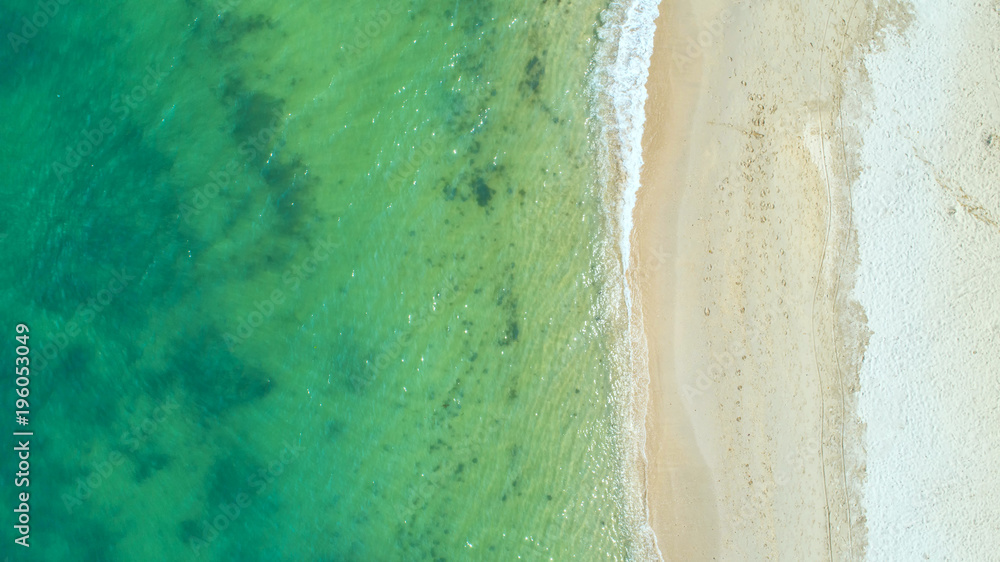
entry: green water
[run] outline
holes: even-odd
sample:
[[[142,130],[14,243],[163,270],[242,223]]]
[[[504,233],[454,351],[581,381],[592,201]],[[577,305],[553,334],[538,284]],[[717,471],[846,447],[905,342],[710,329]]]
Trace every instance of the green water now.
[[[14,325],[22,321],[31,328],[31,548],[16,547],[13,437],[1,457],[4,545],[12,560],[505,560],[626,559],[631,545],[622,517],[608,346],[596,302],[607,286],[594,243],[602,234],[585,90],[602,2],[454,1],[155,2],[70,0],[23,42],[9,38],[0,51],[0,162],[3,168],[2,311],[9,339],[1,357],[14,365]],[[0,8],[4,32],[22,33],[23,21],[40,10],[35,1],[5,0]],[[13,376],[2,382],[3,426],[15,432]]]

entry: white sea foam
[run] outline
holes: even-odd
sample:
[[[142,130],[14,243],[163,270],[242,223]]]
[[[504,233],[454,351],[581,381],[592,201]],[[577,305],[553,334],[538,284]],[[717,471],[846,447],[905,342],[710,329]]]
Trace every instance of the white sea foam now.
[[[642,166],[642,142],[648,79],[659,0],[615,1],[602,14],[602,25],[598,31],[599,43],[592,71],[592,87],[596,148],[601,168],[600,182],[607,212],[606,233],[610,238],[605,257],[611,280],[617,279],[621,292],[608,290],[609,301],[601,304],[605,311],[625,312],[612,325],[623,328],[611,359],[618,368],[614,385],[615,400],[620,412],[620,431],[618,438],[622,453],[621,479],[624,487],[626,524],[632,532],[631,557],[637,560],[662,560],[649,520],[646,492],[645,422],[649,379],[646,343],[642,326],[641,307],[635,306],[632,290],[629,285],[633,215],[639,189]]]
[[[597,99],[596,107],[607,128],[605,134],[613,136],[617,146],[610,147],[610,156],[619,160],[620,169],[615,174],[618,185],[611,189],[619,190],[620,247],[623,273],[628,272],[633,213],[639,188],[642,165],[642,142],[647,94],[646,83],[648,76],[659,0],[616,1],[602,14],[603,24],[598,33],[600,42],[593,82]]]

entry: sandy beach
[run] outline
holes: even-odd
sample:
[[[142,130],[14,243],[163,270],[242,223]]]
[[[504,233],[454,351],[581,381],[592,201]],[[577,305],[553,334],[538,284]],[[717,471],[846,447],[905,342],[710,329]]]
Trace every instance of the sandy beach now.
[[[638,268],[651,272],[643,281],[645,324],[650,353],[651,398],[648,434],[650,514],[662,555],[667,560],[855,559],[863,551],[865,529],[858,503],[861,477],[860,432],[854,409],[859,355],[840,352],[863,345],[864,332],[848,295],[855,251],[850,237],[846,137],[840,125],[843,75],[872,30],[860,3],[746,6],[736,3],[669,2],[663,5],[650,81],[643,192],[637,210]],[[661,444],[677,443],[674,451]]]
[[[647,418],[648,498],[651,523],[665,560],[861,560],[867,552],[869,526],[865,511],[866,439],[858,406],[862,359],[872,333],[855,291],[860,262],[851,190],[873,155],[862,156],[864,127],[892,107],[873,108],[864,58],[885,50],[884,39],[904,33],[914,17],[911,7],[892,3],[875,8],[859,1],[784,3],[750,7],[739,2],[662,2],[649,80],[643,148],[644,166],[636,218],[634,266],[642,300],[650,370],[650,408]]]
[[[996,296],[1000,293],[1000,196],[994,186],[1000,167],[1000,106],[996,75],[1000,10],[966,1],[869,4],[858,1],[750,4],[740,2],[662,1],[648,83],[641,187],[635,212],[633,282],[640,290],[650,378],[646,449],[649,518],[664,560],[838,560],[989,559],[998,551],[1000,487],[995,471],[1000,394],[994,341],[1000,328]]]

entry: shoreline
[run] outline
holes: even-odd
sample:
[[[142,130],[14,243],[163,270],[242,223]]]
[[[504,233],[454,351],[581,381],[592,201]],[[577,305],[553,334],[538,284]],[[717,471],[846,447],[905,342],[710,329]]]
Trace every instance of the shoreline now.
[[[719,536],[715,491],[690,421],[679,400],[680,389],[670,367],[676,359],[672,347],[661,343],[674,341],[672,297],[677,288],[673,273],[677,241],[677,210],[685,188],[682,184],[660,185],[655,194],[649,186],[661,178],[678,177],[687,155],[685,137],[666,131],[689,131],[700,88],[700,60],[673,58],[682,45],[662,45],[666,39],[683,37],[684,30],[693,24],[694,14],[682,12],[682,2],[661,1],[647,86],[646,123],[643,138],[642,186],[634,212],[635,252],[630,256],[640,302],[642,322],[640,337],[644,338],[648,364],[648,408],[646,420],[646,480],[649,523],[655,534],[661,558],[667,560],[708,560],[717,557]],[[680,60],[687,63],[685,71],[681,69]]]
[[[648,461],[645,450],[648,395],[645,340],[641,337],[642,311],[628,278],[634,274],[630,258],[633,254],[634,211],[641,184],[643,130],[645,121],[646,86],[660,0],[613,0],[601,15],[590,83],[594,152],[598,160],[598,183],[603,209],[605,235],[597,253],[616,290],[607,292],[598,304],[603,318],[601,322],[610,333],[615,334],[609,359],[618,369],[613,395],[617,416],[616,442],[619,453],[619,481],[623,489],[625,527],[630,530],[631,556],[639,560],[656,560],[661,558],[656,536],[649,524],[646,477]]]

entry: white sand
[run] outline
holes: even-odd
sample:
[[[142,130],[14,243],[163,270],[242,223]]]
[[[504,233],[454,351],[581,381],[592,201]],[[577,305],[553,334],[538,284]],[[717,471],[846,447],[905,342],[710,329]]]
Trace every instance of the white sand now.
[[[679,0],[663,3],[651,71],[642,191],[636,213],[638,267],[650,361],[649,465],[650,513],[662,556],[668,560],[857,560],[864,546],[864,520],[858,504],[862,475],[861,434],[853,408],[858,368],[849,351],[857,349],[854,319],[857,308],[846,299],[852,271],[845,145],[850,140],[839,131],[842,79],[871,34],[870,13],[856,3],[819,1],[754,3]]]
[[[867,313],[871,337],[861,373],[860,414],[867,427],[867,475],[863,503],[868,519],[869,560],[1000,560],[1000,361],[996,347],[1000,326],[1000,110],[997,66],[1000,61],[1000,5],[970,0],[923,0],[914,3],[916,18],[904,36],[887,38],[885,51],[868,56],[865,61],[875,98],[862,103],[861,111],[872,120],[864,132],[860,177],[853,187],[853,205],[861,258],[856,294]]]
[[[662,2],[649,83],[642,183],[636,213],[636,286],[641,296],[650,375],[647,451],[650,519],[662,558],[672,560],[1000,560],[1000,297],[1000,3],[970,0],[922,0],[917,3],[803,0],[766,2],[671,0]]]

